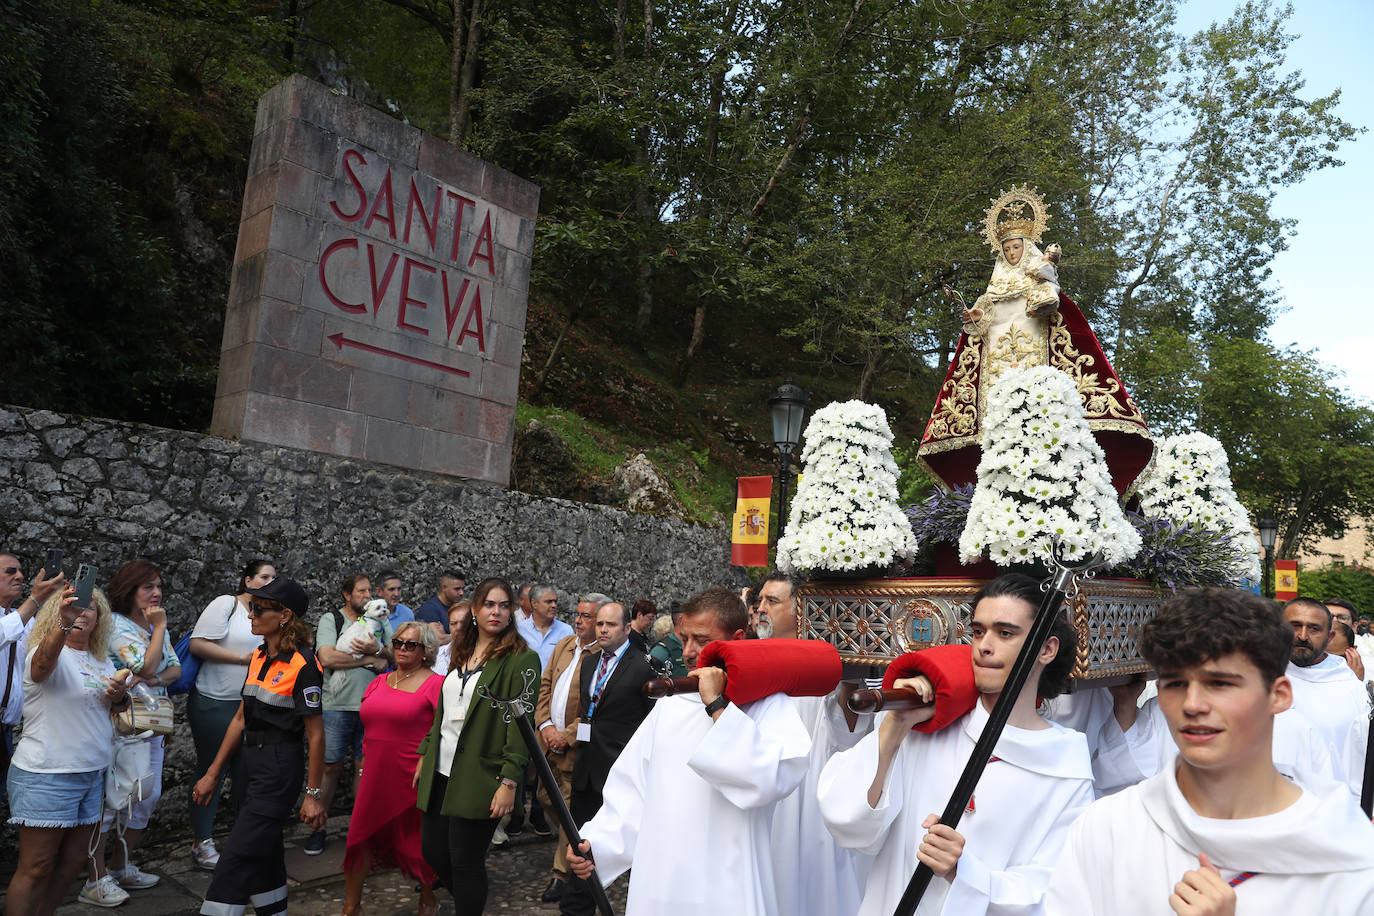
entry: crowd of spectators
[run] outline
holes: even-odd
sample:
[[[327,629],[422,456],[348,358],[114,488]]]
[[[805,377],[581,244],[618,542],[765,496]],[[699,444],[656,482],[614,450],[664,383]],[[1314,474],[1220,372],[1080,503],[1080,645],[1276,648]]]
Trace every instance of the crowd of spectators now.
[[[465,598],[467,576],[451,568],[440,573],[435,593],[413,610],[402,601],[406,581],[394,569],[342,577],[336,603],[311,615],[306,591],[266,559],[250,559],[225,591],[200,611],[189,633],[171,633],[161,570],[144,559],[126,563],[82,601],[66,574],[36,569],[29,584],[19,557],[0,553],[0,665],[4,665],[0,795],[18,832],[20,856],[5,899],[8,912],[52,913],[84,870],[79,902],[115,908],[160,879],[138,865],[141,841],[162,798],[161,775],[167,741],[188,734],[196,752],[193,780],[186,794],[191,863],[214,874],[203,913],[273,912],[285,909],[284,831],[295,811],[312,828],[303,845],[307,855],[325,850],[327,813],[349,813],[344,914],[361,912],[368,873],[396,867],[417,882],[421,916],[438,912],[437,887],[447,888],[461,913],[480,913],[486,902],[486,849],[520,833],[526,820],[541,835],[550,835],[524,742],[510,721],[486,697],[523,695],[532,708],[556,645],[575,636],[559,614],[560,593],[552,584],[530,583],[517,590],[502,578],[486,578]],[[625,613],[629,639],[655,649],[663,672],[684,670],[671,617],[644,600]],[[133,721],[164,702],[170,687],[187,695],[170,737],[146,730],[120,735],[112,714],[134,709]],[[350,804],[333,804],[350,756],[354,786]],[[594,615],[610,599],[600,596],[580,630],[595,649]],[[575,723],[558,716],[569,735],[544,751],[561,751],[576,743]],[[118,778],[134,787],[128,802],[115,806],[111,793]],[[217,847],[214,825],[222,807],[233,826]]]

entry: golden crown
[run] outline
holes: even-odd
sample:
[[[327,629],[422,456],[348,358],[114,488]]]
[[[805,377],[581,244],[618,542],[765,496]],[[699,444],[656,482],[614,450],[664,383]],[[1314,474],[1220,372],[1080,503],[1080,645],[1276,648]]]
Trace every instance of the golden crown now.
[[[1039,242],[1046,226],[1049,214],[1044,200],[1035,189],[1023,184],[1004,191],[1001,196],[993,200],[990,207],[985,211],[984,226],[985,237],[994,252],[1001,252],[1001,242],[1009,238],[1026,238],[1035,243]]]

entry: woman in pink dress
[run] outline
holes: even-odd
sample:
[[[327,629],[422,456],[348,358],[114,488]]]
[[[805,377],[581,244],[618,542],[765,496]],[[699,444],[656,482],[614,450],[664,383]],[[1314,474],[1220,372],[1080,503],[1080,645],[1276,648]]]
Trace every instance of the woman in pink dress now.
[[[364,733],[364,766],[350,822],[344,866],[347,887],[343,916],[359,916],[362,912],[361,898],[365,879],[371,869],[395,867],[421,884],[419,916],[435,916],[438,906],[432,887],[436,875],[422,857],[420,839],[421,812],[416,805],[416,791],[411,778],[419,762],[417,749],[432,723],[443,679],[431,671],[438,647],[433,628],[411,622],[403,624],[392,639],[397,669],[373,680],[366,689],[360,710]]]

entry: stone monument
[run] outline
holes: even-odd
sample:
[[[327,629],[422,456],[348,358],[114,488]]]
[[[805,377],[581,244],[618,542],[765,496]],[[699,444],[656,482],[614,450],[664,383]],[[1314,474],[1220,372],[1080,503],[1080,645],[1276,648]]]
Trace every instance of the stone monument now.
[[[300,448],[507,485],[539,187],[304,77],[292,76],[265,94],[259,103],[224,331],[212,434]]]

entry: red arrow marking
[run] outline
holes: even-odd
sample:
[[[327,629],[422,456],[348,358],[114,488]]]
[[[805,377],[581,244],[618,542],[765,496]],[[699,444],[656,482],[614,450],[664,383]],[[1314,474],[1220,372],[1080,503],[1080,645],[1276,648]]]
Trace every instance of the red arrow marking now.
[[[395,358],[418,365],[424,366],[463,377],[471,377],[468,371],[412,356],[347,338],[340,332],[327,337],[340,351],[345,345],[355,348]]]

